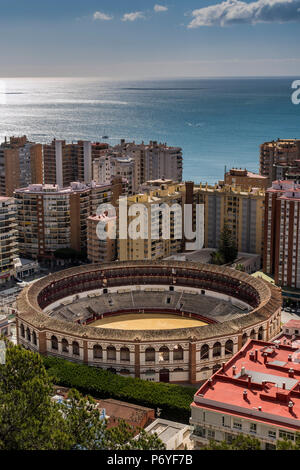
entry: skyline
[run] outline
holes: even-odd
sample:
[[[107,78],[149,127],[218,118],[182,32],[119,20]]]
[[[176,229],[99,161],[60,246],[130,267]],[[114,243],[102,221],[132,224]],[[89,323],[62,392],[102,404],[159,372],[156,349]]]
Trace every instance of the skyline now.
[[[300,56],[295,39],[299,28],[300,16],[300,0],[262,0],[245,2],[238,0],[207,0],[201,4],[200,0],[189,0],[184,3],[180,0],[163,1],[129,0],[125,5],[120,0],[108,1],[87,0],[84,5],[79,0],[59,2],[55,0],[41,4],[36,0],[28,0],[25,4],[19,0],[0,0],[1,11],[0,26],[1,53],[2,63],[0,77],[96,77],[107,79],[187,78],[206,77],[297,76],[300,69]]]

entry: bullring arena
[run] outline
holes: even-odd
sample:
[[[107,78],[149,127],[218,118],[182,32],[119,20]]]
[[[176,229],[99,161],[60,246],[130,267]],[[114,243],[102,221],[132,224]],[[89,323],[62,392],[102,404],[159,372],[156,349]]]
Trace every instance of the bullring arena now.
[[[196,383],[207,378],[244,345],[249,337],[268,341],[280,332],[281,294],[280,289],[262,280],[233,269],[211,265],[176,261],[133,261],[108,264],[93,264],[72,268],[52,274],[26,287],[19,296],[17,302],[17,341],[26,348],[48,355],[56,356],[109,370],[115,373],[154,381]]]

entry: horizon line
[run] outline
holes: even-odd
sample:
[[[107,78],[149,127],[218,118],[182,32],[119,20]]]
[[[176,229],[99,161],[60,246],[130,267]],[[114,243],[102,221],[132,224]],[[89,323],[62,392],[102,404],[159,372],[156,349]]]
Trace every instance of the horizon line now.
[[[28,75],[4,76],[0,76],[0,80],[11,79],[74,79],[72,80],[81,79],[92,79],[112,81],[123,81],[164,80],[176,80],[185,79],[183,80],[194,79],[253,79],[258,78],[256,79],[296,78],[300,79],[300,75],[288,74],[275,74],[273,75],[200,75],[186,76],[152,77],[151,76],[145,77],[137,77],[135,78],[131,77],[123,78],[109,77],[105,77],[94,75],[80,75],[76,76],[60,75],[38,75],[34,76]]]

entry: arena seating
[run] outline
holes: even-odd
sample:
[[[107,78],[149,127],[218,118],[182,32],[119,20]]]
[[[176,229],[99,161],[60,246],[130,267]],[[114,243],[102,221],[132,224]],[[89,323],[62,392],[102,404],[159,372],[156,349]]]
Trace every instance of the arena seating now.
[[[222,322],[245,315],[240,309],[229,302],[208,296],[198,294],[194,295],[182,292],[156,291],[152,288],[147,290],[111,293],[79,299],[68,305],[61,305],[49,313],[50,316],[73,322],[82,322],[105,313],[117,312],[121,310],[134,310],[138,307],[141,311],[144,309],[166,308],[166,310],[173,309],[177,311],[182,311],[214,319],[219,322]]]

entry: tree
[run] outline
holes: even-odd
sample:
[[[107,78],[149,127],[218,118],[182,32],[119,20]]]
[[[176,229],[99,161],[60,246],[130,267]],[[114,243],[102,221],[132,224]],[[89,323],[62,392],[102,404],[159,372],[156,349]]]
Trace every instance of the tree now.
[[[223,441],[222,442],[210,441],[209,445],[205,446],[203,450],[248,450],[246,451],[253,450],[261,450],[261,444],[259,440],[255,438],[249,436],[243,435],[239,435],[230,443]]]
[[[238,262],[235,266],[235,269],[241,271],[241,272],[245,272],[245,268],[243,264],[239,263]]]
[[[158,439],[156,434],[151,435],[140,429],[136,429],[128,424],[124,421],[120,420],[117,426],[110,428],[107,427],[107,421],[101,418],[94,399],[90,397],[85,398],[81,396],[79,392],[73,389],[69,393],[67,401],[62,404],[63,411],[68,427],[68,433],[72,438],[72,448],[84,450],[128,450],[139,449],[144,450],[165,449],[164,444]],[[136,431],[140,432],[135,438]]]
[[[296,433],[296,437],[295,442],[286,439],[282,440],[278,440],[276,446],[277,450],[300,450],[300,433]]]
[[[223,255],[218,251],[211,253],[211,258],[212,264],[219,265],[221,265],[225,263],[225,261]]]
[[[51,401],[51,393],[53,388],[39,355],[27,351],[18,346],[9,346],[6,351],[6,363],[0,366],[0,449],[11,450],[44,450],[68,448],[70,444],[70,439],[66,432],[65,422],[56,404]]]
[[[219,249],[219,253],[223,256],[225,263],[231,263],[236,259],[238,252],[235,240],[233,238],[230,230],[227,224],[224,224],[224,226],[220,236]]]
[[[120,422],[114,429],[108,429],[106,420],[102,418],[93,398],[84,398],[75,390],[71,390],[68,400],[58,404],[51,399],[53,392],[53,384],[44,366],[40,355],[7,343],[6,358],[5,364],[0,364],[0,450],[49,450],[94,449],[164,449],[164,444],[154,435],[150,435],[141,429],[139,436],[134,439],[136,430],[124,422]]]

